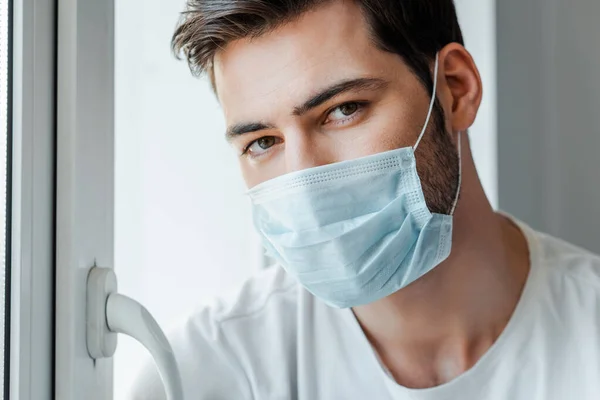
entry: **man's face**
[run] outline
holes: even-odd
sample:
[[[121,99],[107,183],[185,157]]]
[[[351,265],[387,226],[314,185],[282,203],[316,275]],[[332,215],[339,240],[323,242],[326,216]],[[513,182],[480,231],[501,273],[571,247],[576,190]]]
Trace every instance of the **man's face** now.
[[[225,114],[229,139],[238,153],[243,176],[249,187],[290,172],[356,158],[415,144],[426,118],[430,100],[426,89],[399,56],[382,51],[374,45],[360,9],[353,1],[335,1],[304,14],[301,18],[258,38],[238,40],[230,44],[215,57],[214,67],[217,92]],[[453,199],[456,177],[456,155],[439,112],[434,115],[416,156],[426,198],[432,212],[446,212]],[[445,168],[441,174],[437,172],[439,160]]]

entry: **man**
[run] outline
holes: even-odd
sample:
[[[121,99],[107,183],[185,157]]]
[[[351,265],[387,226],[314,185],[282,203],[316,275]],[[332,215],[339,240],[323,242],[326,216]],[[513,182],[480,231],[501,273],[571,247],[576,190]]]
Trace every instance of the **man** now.
[[[452,0],[236,0],[191,0],[173,39],[174,48],[185,55],[194,73],[208,73],[225,115],[228,139],[239,154],[240,167],[249,188],[255,223],[267,250],[278,265],[249,280],[237,294],[200,311],[170,338],[178,357],[186,399],[497,399],[600,399],[600,259],[576,247],[537,232],[518,221],[493,211],[477,176],[466,132],[475,120],[482,95],[482,84],[475,64],[464,46]],[[152,365],[143,372],[134,392],[135,399],[164,399],[163,388]]]

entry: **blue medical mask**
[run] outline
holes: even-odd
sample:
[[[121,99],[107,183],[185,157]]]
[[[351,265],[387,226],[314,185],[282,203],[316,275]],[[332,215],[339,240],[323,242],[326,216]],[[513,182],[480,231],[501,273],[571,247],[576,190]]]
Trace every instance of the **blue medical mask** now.
[[[268,255],[276,260],[310,292],[330,305],[339,308],[353,307],[377,301],[401,289],[423,276],[448,257],[451,250],[452,216],[458,197],[457,193],[450,215],[431,213],[427,207],[416,167],[415,151],[428,125],[433,110],[435,94],[431,101],[425,124],[415,146],[398,149],[361,158],[312,168],[288,174],[263,183],[251,189],[248,193],[252,201],[254,224],[262,238]],[[436,94],[438,61],[436,56],[433,93]],[[460,138],[459,134],[459,163],[460,167]]]

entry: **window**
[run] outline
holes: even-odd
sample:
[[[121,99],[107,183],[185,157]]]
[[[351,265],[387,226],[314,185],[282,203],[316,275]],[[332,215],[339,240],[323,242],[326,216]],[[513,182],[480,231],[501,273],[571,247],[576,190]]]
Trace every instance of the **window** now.
[[[170,37],[183,6],[180,2],[157,0],[131,0],[115,3],[115,271],[118,278],[120,292],[137,300],[147,308],[165,331],[194,309],[226,289],[238,284],[260,267],[262,251],[252,227],[249,204],[237,165],[236,155],[224,139],[224,120],[217,101],[206,80],[192,77],[185,62],[176,60],[170,49]],[[114,377],[114,400],[127,400],[126,392],[141,363],[148,359],[146,350],[138,343],[121,335],[115,356]]]

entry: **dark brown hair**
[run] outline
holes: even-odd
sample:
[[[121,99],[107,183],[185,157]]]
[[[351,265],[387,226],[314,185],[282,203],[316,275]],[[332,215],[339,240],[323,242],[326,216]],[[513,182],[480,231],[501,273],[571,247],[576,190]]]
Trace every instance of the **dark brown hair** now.
[[[213,80],[212,61],[217,51],[233,41],[242,38],[259,36],[299,17],[305,12],[326,3],[324,0],[188,0],[187,7],[182,15],[172,39],[172,47],[176,55],[184,55],[193,74],[199,75],[206,71]],[[358,2],[369,25],[373,38],[374,44],[383,50],[397,54],[402,58],[430,91],[433,85],[430,69],[430,63],[438,51],[451,42],[464,43],[453,0],[343,0]]]

